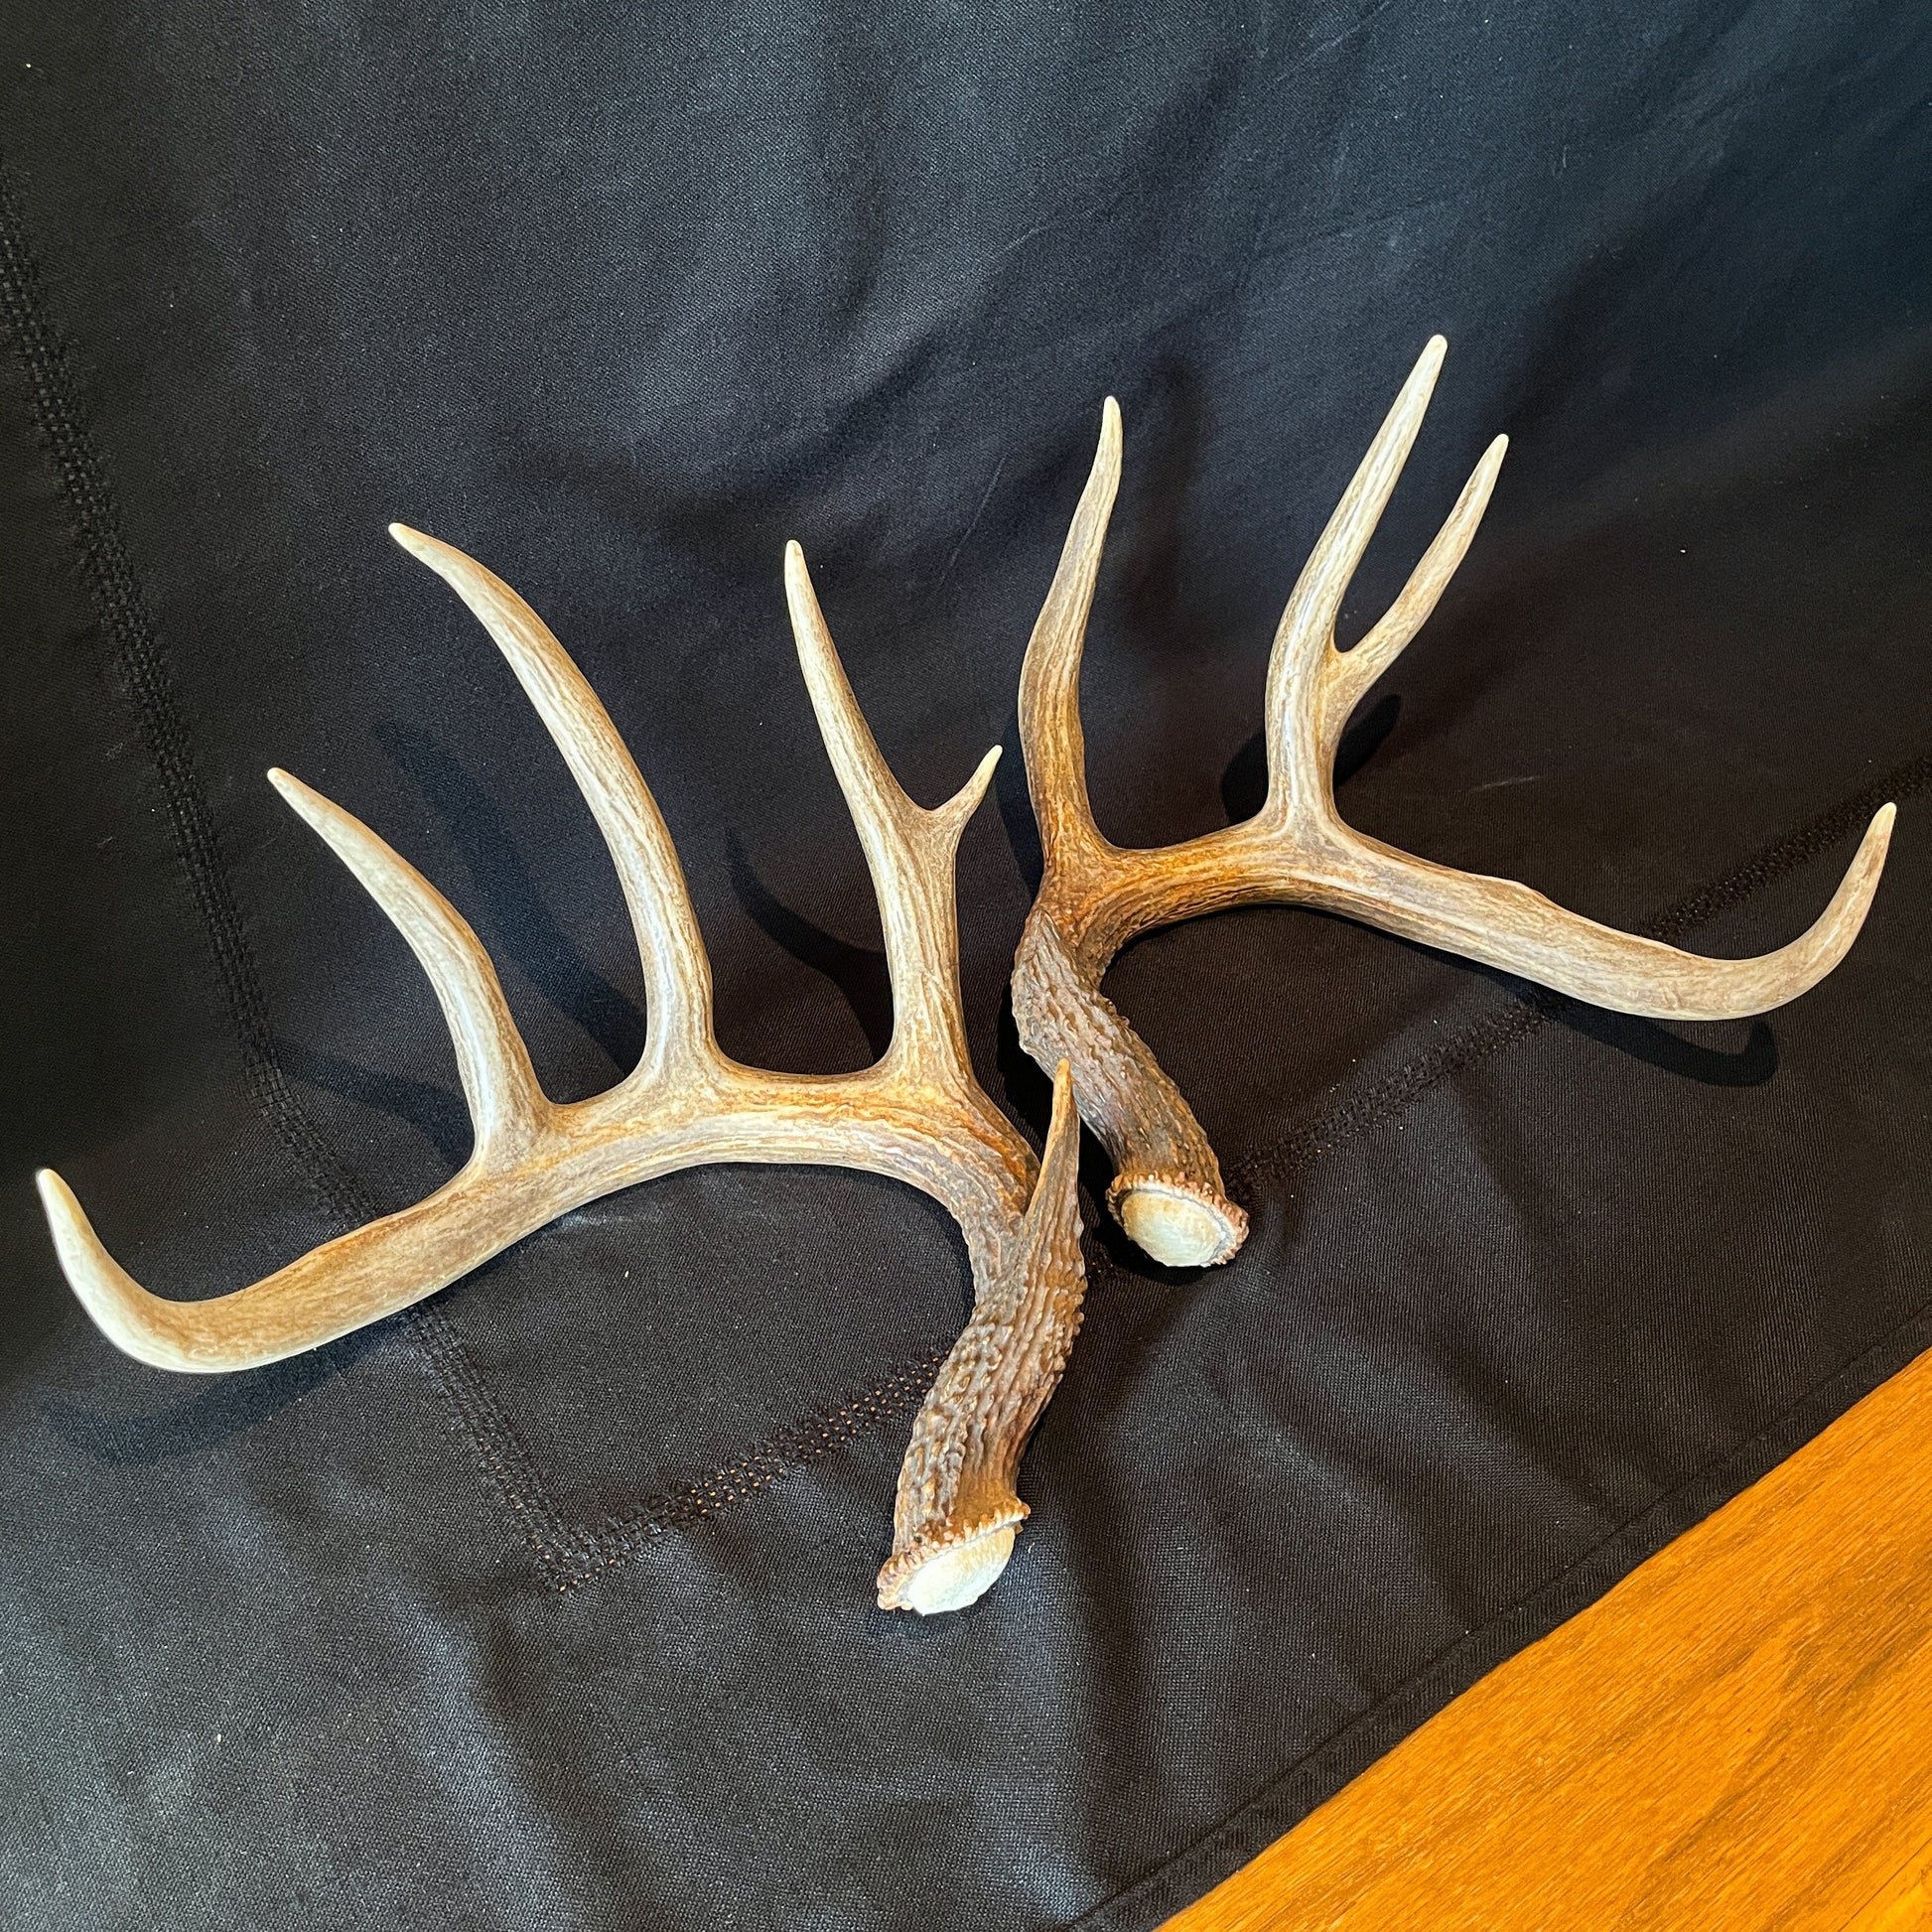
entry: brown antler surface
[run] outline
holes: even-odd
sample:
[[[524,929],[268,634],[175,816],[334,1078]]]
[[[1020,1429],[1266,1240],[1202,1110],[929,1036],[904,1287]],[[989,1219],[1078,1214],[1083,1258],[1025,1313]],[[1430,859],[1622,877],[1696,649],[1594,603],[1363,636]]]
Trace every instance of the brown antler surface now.
[[[46,1170],[39,1182],[63,1271],[98,1326],[129,1355],[168,1369],[208,1372],[254,1367],[320,1345],[422,1300],[558,1216],[608,1193],[679,1169],[720,1161],[832,1165],[887,1174],[936,1197],[961,1225],[975,1278],[975,1311],[921,1407],[898,1484],[893,1555],[879,1578],[880,1602],[929,1612],[970,1603],[1002,1571],[1027,1512],[1014,1485],[1024,1441],[1058,1380],[1080,1320],[1083,1275],[1078,1243],[1075,1118],[1066,1068],[1057,1068],[1044,1167],[974,1080],[962,1024],[954,898],[955,845],[991,779],[997,747],[952,800],[925,811],[897,786],[857,707],[795,543],[785,553],[785,584],[797,650],[815,712],[876,885],[895,1003],[894,1032],[884,1056],[867,1070],[831,1076],[763,1072],[731,1061],[714,1040],[710,968],[673,845],[655,802],[602,704],[555,638],[519,596],[472,559],[439,541],[395,525],[391,534],[453,587],[498,644],[564,757],[609,846],[637,937],[648,999],[649,1038],[639,1065],[604,1095],[560,1105],[543,1094],[489,959],[470,926],[426,879],[355,818],[282,771],[269,773],[278,790],[345,864],[406,938],[429,977],[450,1028],[476,1134],[468,1165],[428,1199],[330,1241],[253,1286],[198,1303],[148,1294],[106,1252],[66,1182]]]
[[[1077,691],[1084,635],[1122,456],[1118,405],[1105,402],[1099,450],[1024,662],[1020,730],[1044,858],[1043,879],[1018,952],[1012,997],[1021,1040],[1043,1066],[1069,1060],[1081,1113],[1107,1148],[1117,1170],[1108,1200],[1130,1237],[1158,1260],[1179,1266],[1218,1263],[1239,1248],[1247,1218],[1225,1195],[1215,1155],[1184,1100],[1132,1028],[1098,989],[1113,956],[1137,934],[1208,912],[1263,901],[1316,906],[1518,975],[1598,1006],[1662,1019],[1719,1020],[1766,1012],[1808,990],[1841,960],[1862,925],[1882,866],[1895,807],[1879,809],[1826,910],[1800,938],[1761,958],[1722,959],[1694,955],[1587,920],[1515,882],[1451,871],[1355,832],[1337,816],[1331,789],[1334,752],[1352,709],[1430,616],[1470,544],[1499,470],[1507,439],[1492,442],[1396,602],[1352,650],[1337,650],[1333,631],[1341,600],[1412,448],[1447,348],[1440,336],[1427,345],[1296,584],[1275,637],[1266,690],[1267,799],[1254,819],[1167,849],[1120,849],[1098,832],[1088,801]]]

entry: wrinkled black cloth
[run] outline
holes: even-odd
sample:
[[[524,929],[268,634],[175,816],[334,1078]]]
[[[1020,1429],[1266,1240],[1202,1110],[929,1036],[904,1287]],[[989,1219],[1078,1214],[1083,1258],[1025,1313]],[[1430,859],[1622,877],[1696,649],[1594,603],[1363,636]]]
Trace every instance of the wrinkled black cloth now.
[[[0,1921],[12,1928],[1147,1928],[1209,1887],[1496,1662],[1577,1609],[1932,1341],[1932,658],[1927,647],[1929,30],[1922,6],[1759,0],[835,9],[814,5],[13,5],[5,18],[0,404],[6,748],[0,1507]],[[446,1034],[404,944],[259,775],[281,763],[372,824],[452,896],[491,950],[552,1094],[596,1092],[638,1054],[646,1016],[611,866],[559,760],[486,638],[382,527],[400,517],[480,556],[550,620],[625,732],[674,831],[716,968],[723,1043],[751,1063],[828,1071],[865,1064],[890,1024],[876,906],[790,652],[777,573],[798,536],[876,734],[915,796],[936,802],[996,740],[1009,754],[959,862],[967,1023],[981,1079],[1037,1135],[1046,1085],[1015,1046],[1005,977],[1039,864],[1013,723],[1019,661],[1111,390],[1127,412],[1127,475],[1090,639],[1084,714],[1098,818],[1123,843],[1171,843],[1254,809],[1268,633],[1295,573],[1426,337],[1453,343],[1432,419],[1343,616],[1352,637],[1387,604],[1493,431],[1515,443],[1483,534],[1440,614],[1364,705],[1343,753],[1342,810],[1362,830],[1443,863],[1521,878],[1589,915],[1723,954],[1780,944],[1818,912],[1875,806],[1901,801],[1894,855],[1864,935],[1823,987],[1761,1021],[1684,1028],[1609,1016],[1329,917],[1256,909],[1181,926],[1133,948],[1108,983],[1194,1104],[1255,1226],[1231,1266],[1171,1277],[1096,1230],[1085,1331],[1021,1472],[1034,1513],[1003,1582],[968,1613],[922,1622],[872,1603],[909,1419],[971,1293],[956,1232],[908,1189],[838,1171],[706,1170],[572,1214],[411,1314],[270,1370],[188,1381],[117,1356],[61,1284],[28,1176],[58,1166],[138,1279],[181,1298],[220,1293],[440,1184],[469,1140]]]

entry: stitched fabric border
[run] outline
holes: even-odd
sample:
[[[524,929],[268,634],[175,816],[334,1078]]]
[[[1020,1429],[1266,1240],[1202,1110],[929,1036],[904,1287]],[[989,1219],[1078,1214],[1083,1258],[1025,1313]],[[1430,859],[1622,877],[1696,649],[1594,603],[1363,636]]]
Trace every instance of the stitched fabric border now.
[[[665,1493],[600,1525],[565,1526],[560,1543],[546,1554],[546,1567],[560,1590],[571,1590],[606,1571],[638,1558],[664,1533],[723,1513],[852,1442],[879,1435],[906,1421],[915,1413],[948,1350],[939,1344],[920,1357],[889,1367],[875,1384],[777,1429],[731,1462],[701,1477],[676,1484]]]
[[[87,589],[112,648],[112,668],[130,702],[158,779],[167,818],[207,940],[255,1104],[331,1213],[348,1222],[363,1212],[358,1188],[339,1168],[300,1108],[271,1049],[261,985],[241,924],[173,686],[126,551],[117,512],[92,442],[79,418],[68,347],[47,318],[40,269],[28,245],[12,179],[0,164],[0,316],[29,379],[37,428],[62,484]]]

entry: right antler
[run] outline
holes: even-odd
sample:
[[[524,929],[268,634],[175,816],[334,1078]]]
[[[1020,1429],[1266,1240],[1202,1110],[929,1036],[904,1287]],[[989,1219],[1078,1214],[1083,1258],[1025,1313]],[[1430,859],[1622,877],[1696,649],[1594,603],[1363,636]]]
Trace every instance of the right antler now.
[[[954,799],[924,811],[897,786],[857,707],[795,543],[785,553],[785,584],[797,648],[813,706],[875,882],[895,1002],[893,1038],[874,1067],[829,1077],[748,1069],[725,1056],[713,1036],[711,972],[678,861],[657,806],[605,709],[552,634],[516,593],[459,550],[397,525],[395,538],[450,583],[498,644],[570,766],[611,852],[635,930],[647,989],[649,1038],[641,1062],[607,1094],[561,1106],[543,1095],[487,955],[466,921],[422,876],[359,821],[284,772],[269,773],[278,790],[344,861],[407,939],[429,977],[451,1031],[476,1133],[469,1164],[430,1198],[329,1242],[251,1287],[199,1303],[149,1295],[108,1255],[65,1181],[43,1170],[40,1187],[62,1267],[90,1315],[123,1351],[166,1369],[208,1372],[257,1366],[325,1343],[422,1300],[560,1215],[610,1192],[682,1168],[729,1161],[848,1166],[900,1179],[939,1199],[961,1225],[974,1274],[975,1311],[922,1405],[898,1480],[893,1556],[879,1576],[880,1603],[931,1612],[972,1602],[1004,1569],[1027,1509],[1014,1488],[1023,1444],[1060,1377],[1080,1316],[1083,1283],[1077,1212],[1077,1128],[1066,1067],[1058,1067],[1043,1165],[974,1081],[963,1028],[953,883],[956,842],[991,778],[997,747]]]
[[[1779,950],[1752,960],[1704,958],[1591,922],[1514,882],[1451,871],[1355,832],[1338,818],[1331,791],[1334,751],[1354,706],[1428,619],[1472,540],[1507,442],[1494,440],[1395,604],[1357,645],[1342,653],[1332,641],[1338,607],[1414,443],[1447,346],[1439,336],[1426,347],[1298,581],[1276,634],[1266,692],[1267,798],[1254,819],[1168,849],[1122,850],[1099,833],[1088,802],[1077,690],[1083,639],[1122,457],[1119,407],[1106,400],[1098,453],[1024,662],[1020,732],[1044,857],[1043,879],[1019,949],[1012,996],[1021,1040],[1042,1066],[1070,1061],[1080,1109],[1117,1168],[1107,1199],[1130,1237],[1158,1260],[1178,1266],[1219,1263],[1241,1245],[1247,1218],[1224,1194],[1216,1157],[1185,1102],[1132,1028],[1098,989],[1111,959],[1137,934],[1205,913],[1260,901],[1313,905],[1501,969],[1602,1007],[1657,1018],[1710,1021],[1763,1013],[1809,989],[1842,959],[1864,919],[1882,865],[1895,807],[1880,808],[1827,909],[1805,934]]]

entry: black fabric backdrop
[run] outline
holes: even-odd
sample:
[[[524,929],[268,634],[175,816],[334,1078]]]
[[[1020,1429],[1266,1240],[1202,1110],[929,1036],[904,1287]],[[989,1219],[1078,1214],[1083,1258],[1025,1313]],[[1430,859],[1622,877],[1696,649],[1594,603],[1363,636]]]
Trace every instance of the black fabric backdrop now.
[[[5,599],[5,1369],[0,1391],[0,1918],[10,1927],[1146,1927],[1207,1888],[1496,1661],[1573,1611],[1932,1340],[1927,1151],[1932,1035],[1932,665],[1926,649],[1928,30],[1922,6],[1756,2],[829,9],[813,5],[42,6],[5,8],[0,454]],[[1601,1015],[1332,919],[1254,910],[1151,938],[1108,981],[1196,1105],[1256,1225],[1233,1266],[1170,1278],[1095,1234],[1086,1331],[1022,1472],[1035,1513],[1005,1581],[970,1613],[923,1623],[871,1604],[909,1416],[970,1292],[955,1232],[909,1190],[844,1173],[718,1170],[669,1178],[573,1216],[411,1315],[270,1371],[191,1383],[116,1356],[59,1282],[28,1172],[59,1165],[129,1267],[164,1294],[214,1294],[439,1183],[467,1144],[447,1038],[406,949],[259,775],[281,762],[372,823],[452,894],[491,948],[553,1093],[595,1091],[639,1050],[641,992],[610,866],[558,760],[482,633],[381,528],[401,516],[480,555],[547,615],[627,733],[677,837],[718,972],[723,1041],[746,1060],[826,1071],[865,1063],[888,1024],[876,909],[790,655],[777,578],[781,540],[800,537],[878,736],[917,796],[938,799],[1004,738],[999,803],[970,828],[959,867],[969,1025],[982,1079],[1037,1132],[1044,1084],[1017,1052],[1002,991],[1037,861],[1012,725],[1018,663],[1111,388],[1127,410],[1128,476],[1090,645],[1086,713],[1096,808],[1116,839],[1168,843],[1253,809],[1266,639],[1294,573],[1418,348],[1440,327],[1453,345],[1434,415],[1345,615],[1357,630],[1396,588],[1490,432],[1515,439],[1489,522],[1445,609],[1362,710],[1340,797],[1357,826],[1444,862],[1521,877],[1587,913],[1723,953],[1778,944],[1816,913],[1871,808],[1902,801],[1892,866],[1850,962],[1805,1000],[1756,1024],[1675,1029]]]

